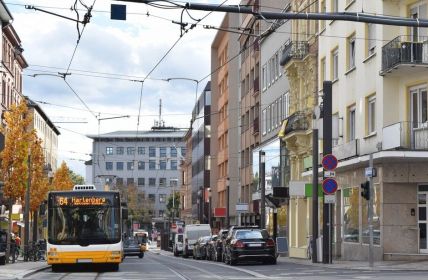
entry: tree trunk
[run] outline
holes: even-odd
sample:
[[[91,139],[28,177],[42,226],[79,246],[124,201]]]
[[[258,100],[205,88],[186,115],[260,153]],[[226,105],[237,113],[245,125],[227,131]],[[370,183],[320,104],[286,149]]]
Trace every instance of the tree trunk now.
[[[38,238],[38,211],[36,210],[32,212],[33,217],[33,221],[32,236],[32,240],[33,242],[37,242]]]
[[[11,251],[10,252],[11,244],[11,236],[13,224],[12,217],[12,199],[9,199],[9,209],[8,224],[9,222],[7,235],[6,242],[6,253],[5,251],[6,263],[10,262],[9,261],[9,258]]]

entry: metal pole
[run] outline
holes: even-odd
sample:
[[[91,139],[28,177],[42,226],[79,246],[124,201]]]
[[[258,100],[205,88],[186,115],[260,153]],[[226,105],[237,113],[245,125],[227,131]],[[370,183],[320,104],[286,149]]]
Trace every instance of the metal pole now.
[[[228,228],[230,225],[230,192],[229,179],[227,179],[226,194],[227,201],[226,210],[226,224]]]
[[[324,81],[323,84],[323,154],[324,156],[332,153],[332,81]],[[331,235],[332,230],[331,211],[331,204],[326,204],[324,198],[323,211],[323,263],[326,264],[332,262],[331,254],[332,250],[331,248],[332,244]]]
[[[372,267],[374,266],[374,262],[373,239],[373,196],[374,192],[373,187],[373,178],[371,175],[369,178],[369,190],[370,196],[369,194],[368,209],[368,216],[369,236],[369,266]],[[373,154],[370,154],[369,161],[369,166],[373,171]]]
[[[28,261],[29,231],[29,217],[30,197],[31,177],[31,154],[29,151],[27,163],[28,161],[28,181],[26,191],[25,199],[24,220],[24,228],[25,226],[24,233],[24,261]]]
[[[266,216],[265,209],[265,152],[263,151],[259,151],[259,160],[260,188],[261,194],[260,213],[260,225],[262,229],[265,228],[265,220]]]
[[[312,170],[313,174],[312,183],[313,188],[312,191],[312,200],[313,204],[312,211],[312,238],[313,242],[308,246],[312,246],[312,262],[316,264],[318,260],[317,257],[317,247],[316,242],[318,238],[318,155],[319,151],[318,142],[318,129],[313,129],[312,148],[313,146],[312,165]]]

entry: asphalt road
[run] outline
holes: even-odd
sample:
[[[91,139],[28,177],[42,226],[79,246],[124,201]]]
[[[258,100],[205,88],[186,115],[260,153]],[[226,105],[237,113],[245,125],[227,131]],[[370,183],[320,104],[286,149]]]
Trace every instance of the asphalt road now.
[[[168,254],[147,253],[142,260],[137,257],[127,257],[121,265],[118,272],[96,271],[92,269],[82,268],[78,272],[74,271],[66,271],[54,273],[49,270],[41,271],[24,279],[40,279],[47,280],[54,279],[58,280],[63,279],[87,279],[91,280],[124,279],[128,280],[135,279],[166,280],[179,279],[183,280],[210,279],[228,279],[232,280],[255,279],[365,279],[386,279],[390,280],[399,279],[427,279],[428,272],[420,271],[368,271],[324,268],[278,261],[278,265],[266,265],[255,263],[248,263],[231,266],[220,263],[209,261],[186,259],[174,257]]]

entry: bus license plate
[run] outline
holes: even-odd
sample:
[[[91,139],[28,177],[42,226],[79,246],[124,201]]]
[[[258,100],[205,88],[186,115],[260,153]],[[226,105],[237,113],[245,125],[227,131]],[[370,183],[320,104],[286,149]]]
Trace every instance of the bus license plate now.
[[[79,259],[78,258],[77,263],[92,263],[92,259]]]

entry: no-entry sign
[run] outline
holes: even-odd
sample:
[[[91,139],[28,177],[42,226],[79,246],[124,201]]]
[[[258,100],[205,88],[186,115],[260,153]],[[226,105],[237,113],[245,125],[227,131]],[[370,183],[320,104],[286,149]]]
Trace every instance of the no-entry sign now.
[[[332,154],[328,154],[324,156],[322,160],[322,165],[324,169],[325,170],[334,170],[337,166],[338,162],[337,158],[333,155]]]
[[[338,185],[336,180],[332,178],[328,178],[324,180],[322,184],[323,190],[325,194],[333,194],[337,191]]]

